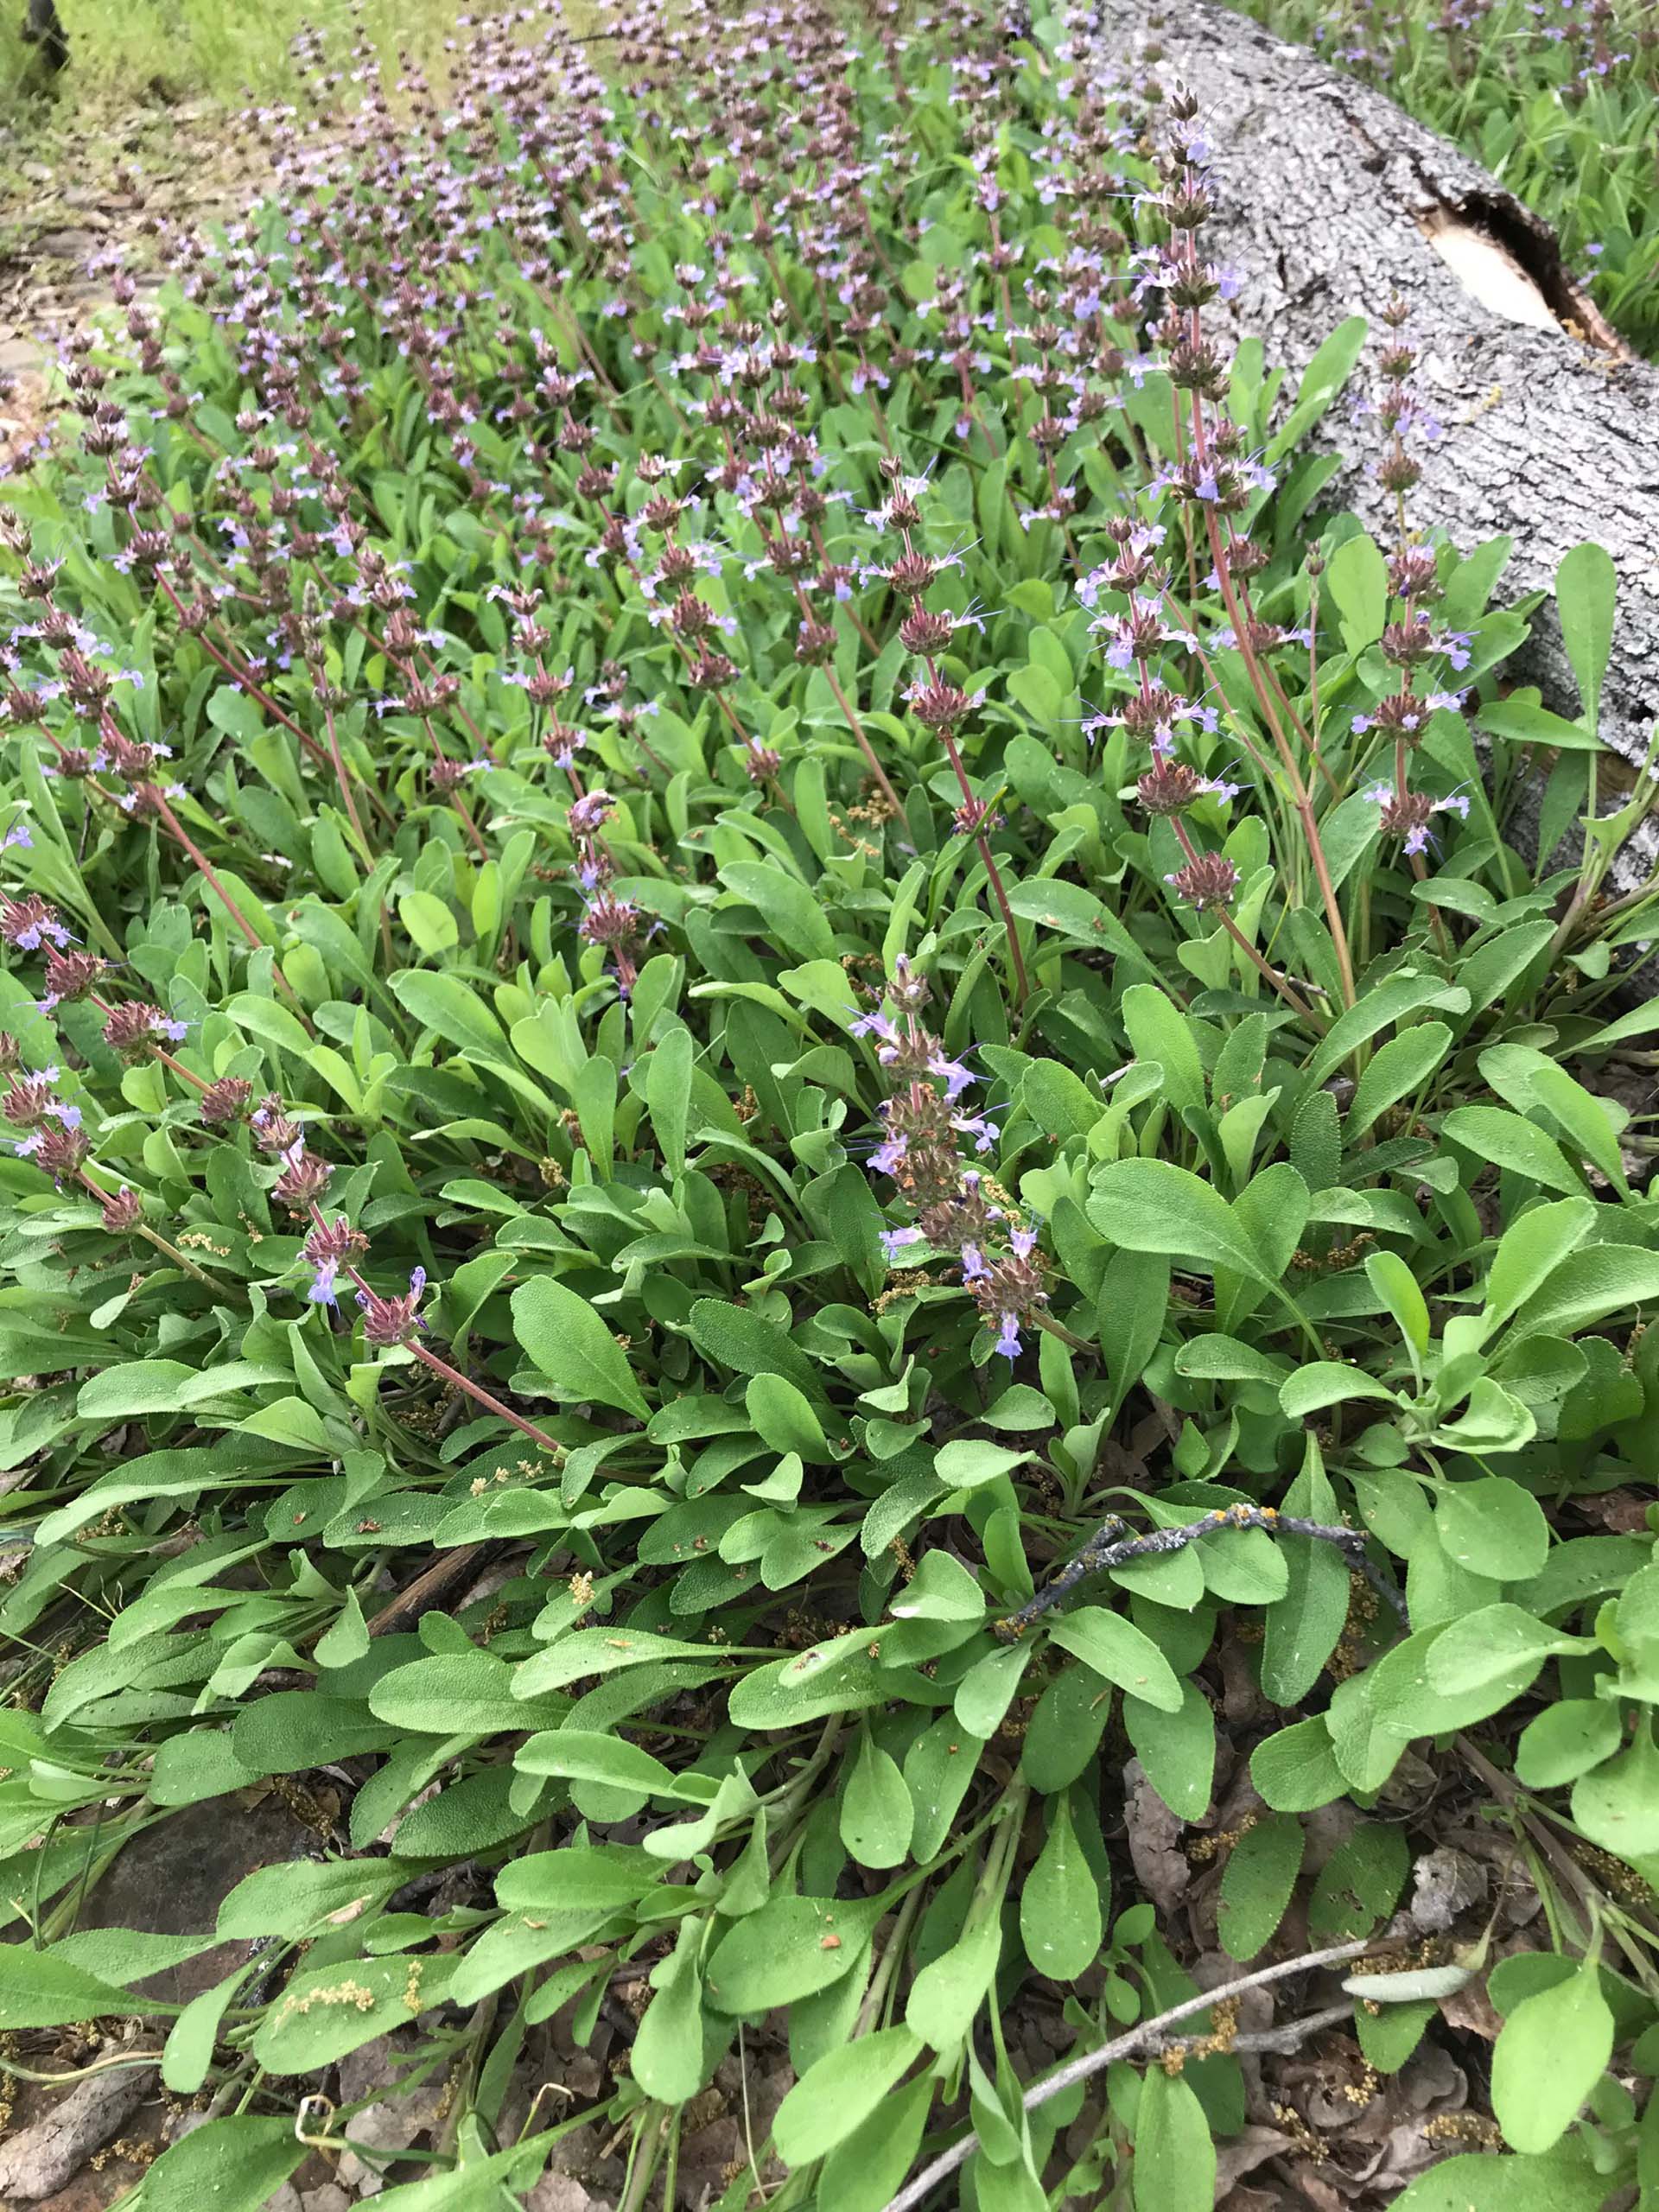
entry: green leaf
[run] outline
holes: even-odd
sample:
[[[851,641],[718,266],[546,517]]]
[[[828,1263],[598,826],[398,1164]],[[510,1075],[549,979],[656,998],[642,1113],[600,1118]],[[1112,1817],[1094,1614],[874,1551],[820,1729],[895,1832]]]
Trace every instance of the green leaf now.
[[[1370,537],[1357,534],[1338,545],[1327,561],[1322,588],[1338,609],[1344,648],[1354,657],[1382,638],[1386,624],[1389,597],[1388,564],[1382,553]]]
[[[171,2026],[162,2055],[162,2075],[164,2085],[177,2096],[194,2096],[205,2083],[221,2031],[224,2016],[245,1982],[245,1968],[238,1967],[216,1985],[203,1991],[185,2005]]]
[[[251,1777],[292,1773],[342,1758],[385,1751],[395,1741],[395,1728],[372,1716],[364,1702],[321,1693],[279,1691],[246,1704],[238,1712],[231,1731],[234,1756]]]
[[[302,1972],[289,1981],[257,2031],[251,2046],[260,2065],[278,2076],[304,2074],[329,2064],[443,2000],[460,1960],[454,1955],[421,1955],[355,1960]]]
[[[1182,1681],[1183,1698],[1179,1712],[1172,1713],[1127,1694],[1122,1708],[1126,1732],[1154,1790],[1178,1817],[1189,1821],[1200,1820],[1209,1805],[1212,1789],[1217,1745],[1215,1719],[1208,1700],[1198,1683],[1189,1678]]]
[[[950,1553],[938,1548],[926,1552],[904,1592],[891,1601],[889,1609],[895,1618],[980,1622],[987,1608],[984,1595],[975,1576]]]
[[[1528,1080],[1532,1103],[1546,1110],[1559,1125],[1568,1147],[1597,1167],[1620,1192],[1628,1198],[1630,1190],[1615,1128],[1599,1100],[1559,1065],[1547,1065],[1535,1070]]]
[[[1573,1782],[1618,1751],[1623,1735],[1617,1704],[1597,1699],[1572,1699],[1557,1701],[1536,1715],[1522,1732],[1516,1747],[1515,1770],[1517,1779],[1530,1789],[1556,1788]]]
[[[630,1627],[613,1630],[602,1629],[567,1630],[546,1649],[519,1662],[511,1672],[511,1693],[518,1714],[518,1722],[499,1721],[497,1727],[528,1726],[541,1716],[527,1702],[582,1679],[675,1659],[707,1658],[709,1644]]]
[[[1476,717],[1480,728],[1518,744],[1534,744],[1571,752],[1598,751],[1599,741],[1581,725],[1522,699],[1507,698],[1482,704]]]
[[[951,1948],[921,1969],[912,1984],[906,2007],[906,2024],[931,2048],[941,2052],[952,2050],[967,2037],[978,2011],[991,1991],[1000,1955],[1001,1935],[1000,1918],[989,1913],[967,1931]]]
[[[1026,1878],[1020,1896],[1020,1921],[1022,1942],[1033,1967],[1055,1981],[1074,1980],[1093,1965],[1100,1951],[1103,1933],[1100,1898],[1095,1876],[1083,1854],[1073,1827],[1067,1795],[1053,1798],[1048,1833],[1042,1850]]]
[[[1627,1860],[1659,1853],[1659,1751],[1655,1748],[1647,1713],[1642,1710],[1628,1750],[1583,1776],[1573,1786],[1571,1801],[1573,1820],[1592,1843]]]
[[[1446,1554],[1468,1572],[1494,1580],[1523,1580],[1541,1572],[1549,1547],[1549,1529],[1538,1499],[1507,1477],[1489,1477],[1472,1483],[1449,1483],[1440,1491],[1434,1510],[1435,1524]]]
[[[496,1899],[505,1909],[542,1915],[550,1911],[613,1910],[633,1905],[660,1878],[662,1870],[643,1849],[613,1845],[567,1845],[557,1850],[532,1853],[509,1862],[496,1877]]]
[[[1050,1622],[1050,1641],[1080,1659],[1097,1675],[1162,1712],[1173,1713],[1181,1710],[1183,1687],[1156,1643],[1129,1620],[1101,1606],[1084,1606]]]
[[[1084,1211],[1092,1224],[1115,1243],[1135,1251],[1161,1254],[1196,1262],[1206,1271],[1230,1270],[1261,1285],[1274,1287],[1259,1249],[1224,1197],[1189,1171],[1160,1160],[1127,1159],[1103,1169]]]
[[[24,1943],[6,1943],[3,1970],[0,1972],[0,2031],[87,2022],[105,2014],[119,2017],[144,2008],[113,1985],[76,1964]]]
[[[1299,1721],[1264,1739],[1252,1753],[1249,1763],[1250,1777],[1265,1802],[1275,1810],[1295,1812],[1313,1810],[1347,1795],[1348,1783],[1336,1759],[1324,1719],[1315,1717]]]
[[[1024,1109],[1053,1141],[1059,1144],[1071,1136],[1086,1135],[1107,1111],[1099,1090],[1090,1089],[1083,1078],[1060,1063],[1039,1059],[1026,1068],[1020,1089]]]
[[[1592,730],[1598,726],[1601,693],[1613,639],[1618,576],[1611,556],[1600,545],[1588,542],[1573,548],[1562,559],[1556,571],[1554,590],[1563,641],[1578,685],[1586,727]]]
[[[1206,1101],[1203,1065],[1190,1020],[1164,989],[1137,982],[1122,993],[1122,1017],[1136,1059],[1156,1062],[1163,1070],[1163,1092],[1178,1115],[1203,1110]]]
[[[1436,1689],[1447,1696],[1484,1687],[1526,1662],[1560,1653],[1586,1653],[1597,1648],[1592,1641],[1556,1631],[1514,1605],[1499,1602],[1462,1615],[1447,1624],[1428,1656],[1428,1679]]]
[[[828,2154],[818,2183],[815,2201],[830,2212],[881,2212],[900,2189],[919,2149],[937,2084],[931,2073],[906,2084],[866,2118]]]
[[[1628,1245],[1596,1244],[1574,1252],[1556,1268],[1541,1287],[1522,1304],[1512,1323],[1516,1337],[1536,1334],[1567,1337],[1625,1309],[1659,1299],[1659,1254]]]
[[[1018,1452],[985,1440],[957,1438],[940,1447],[935,1457],[935,1469],[941,1480],[953,1489],[971,1490],[995,1480],[1028,1463],[1033,1456],[1030,1452]]]
[[[1218,1332],[1194,1337],[1182,1344],[1175,1357],[1176,1372],[1192,1379],[1263,1382],[1276,1390],[1287,1377],[1284,1363],[1236,1338]]]
[[[1300,1821],[1292,1813],[1279,1813],[1256,1818],[1231,1851],[1223,1878],[1217,1915],[1217,1935],[1224,1950],[1235,1960],[1244,1962],[1258,1955],[1276,1931],[1290,1903],[1303,1859],[1304,1834]]]
[[[755,1912],[739,1920],[716,1946],[705,1967],[706,1999],[714,2009],[726,2015],[753,2017],[781,2005],[794,2004],[839,1981],[858,1961],[885,1907],[880,1898],[851,1900],[774,1894]]]
[[[638,1796],[640,1792],[701,1802],[701,1792],[683,1789],[671,1770],[652,1755],[620,1736],[563,1727],[532,1735],[513,1755],[513,1764],[519,1771],[571,1780],[602,1783]]]
[[[292,2117],[280,2114],[270,2118],[236,2116],[210,2120],[171,2146],[145,2171],[140,2187],[125,2200],[131,2212],[168,2212],[175,2207],[212,2207],[212,2212],[261,2212],[310,2153],[307,2145],[297,2138]]]
[[[915,1815],[910,1791],[899,1765],[887,1752],[878,1746],[868,1728],[861,1732],[858,1751],[842,1784],[839,1812],[839,1831],[843,1845],[856,1865],[882,1871],[902,1864],[909,1851]]]
[[[918,1863],[926,1864],[940,1850],[976,1770],[985,1742],[963,1729],[953,1712],[948,1712],[918,1734],[906,1754],[902,1768],[916,1813],[911,1853]]]
[[[779,941],[801,961],[835,958],[836,941],[822,908],[804,883],[780,866],[736,861],[720,868],[721,880],[744,902],[757,908]]]
[[[1358,360],[1370,329],[1365,317],[1356,315],[1346,318],[1316,349],[1302,375],[1295,401],[1271,439],[1266,455],[1269,467],[1292,450],[1329,409],[1346,383]]]
[[[1414,2003],[1399,2004],[1356,2003],[1354,2022],[1355,2034],[1363,2057],[1381,2074],[1396,2074],[1418,2047],[1429,2022],[1438,2016],[1438,2006],[1433,2000],[1421,1999]]]
[[[648,1979],[654,1993],[635,2036],[630,2056],[630,2070],[647,2095],[671,2105],[684,2103],[696,2094],[706,2077],[698,1957],[704,1923],[693,1916],[682,1924],[674,1951],[652,1968]]]
[[[1510,2145],[1518,2152],[1535,2156],[1553,2148],[1573,2121],[1600,2081],[1612,2053],[1614,2018],[1600,1989],[1596,1966],[1587,1959],[1572,1978],[1524,1999],[1504,2022],[1493,2051],[1491,2081],[1493,2111]]]
[[[1457,1014],[1468,1011],[1468,993],[1433,976],[1400,972],[1365,993],[1333,1023],[1309,1062],[1306,1080],[1310,1084],[1322,1084],[1355,1050],[1385,1027],[1433,1005]]]
[[[1472,1968],[1453,1964],[1398,1971],[1360,1972],[1345,1976],[1341,1985],[1344,1992],[1374,2003],[1387,2005],[1416,2003],[1426,1998],[1439,1999],[1456,1994],[1474,1979]]]
[[[1344,1142],[1351,1147],[1372,1125],[1380,1115],[1400,1100],[1418,1091],[1427,1082],[1450,1047],[1452,1032],[1446,1024],[1431,1021],[1414,1025],[1379,1048],[1359,1078],[1344,1125]]]
[[[782,1328],[754,1310],[710,1297],[697,1300],[690,1308],[690,1333],[695,1346],[712,1363],[747,1376],[776,1374],[785,1376],[811,1397],[822,1396],[819,1380],[811,1365]]]
[[[1398,1255],[1389,1250],[1368,1254],[1364,1263],[1367,1277],[1392,1314],[1405,1341],[1420,1361],[1427,1352],[1431,1338],[1431,1323],[1427,1305],[1411,1270]]]
[[[923,2048],[920,2039],[906,2026],[899,2025],[868,2033],[818,2059],[786,2094],[773,2121],[773,2138],[779,2153],[790,2167],[799,2167],[823,2156],[881,2107],[888,2094]]]
[[[1055,1426],[1055,1413],[1046,1396],[1028,1384],[1010,1384],[981,1417],[986,1426],[1019,1433],[1029,1433],[1049,1430]]]
[[[75,1406],[79,1419],[105,1423],[153,1414],[181,1412],[212,1404],[258,1384],[292,1382],[286,1370],[241,1361],[223,1362],[200,1371],[175,1360],[160,1358],[127,1363],[108,1369],[82,1385]]]
[[[1193,2087],[1180,2075],[1171,2075],[1154,2063],[1143,2074],[1136,2113],[1132,2177],[1135,2212],[1211,2212],[1215,2202],[1217,2159],[1209,2121]]]
[[[893,1683],[869,1654],[861,1637],[842,1637],[754,1669],[733,1686],[728,1702],[728,1719],[742,1730],[787,1728],[830,1713],[860,1711],[890,1702]]]
[[[1535,1123],[1506,1109],[1484,1105],[1458,1106],[1444,1116],[1440,1125],[1443,1135],[1468,1151],[1478,1160],[1489,1161],[1505,1171],[1518,1174],[1546,1188],[1570,1194],[1582,1194],[1583,1179],[1553,1139]]]
[[[1108,1258],[1096,1301],[1097,1334],[1112,1394],[1105,1420],[1110,1427],[1135,1383],[1141,1377],[1160,1340],[1169,1304],[1170,1270],[1167,1255],[1121,1249]]]
[[[671,1030],[645,1057],[645,1080],[646,1104],[665,1166],[677,1176],[684,1167],[695,1043],[690,1030],[682,1026]]]
[[[804,1393],[783,1376],[771,1372],[753,1375],[747,1382],[745,1395],[746,1407],[758,1435],[774,1450],[784,1454],[793,1452],[808,1462],[827,1462],[834,1458],[814,1407]]]
[[[1286,1592],[1267,1611],[1261,1671],[1263,1691],[1281,1706],[1295,1706],[1308,1693],[1339,1639],[1348,1618],[1351,1592],[1348,1564],[1332,1544],[1287,1533],[1278,1540],[1288,1574]],[[1308,1434],[1302,1469],[1283,1500],[1282,1512],[1331,1524],[1338,1519],[1338,1504],[1315,1436]]]
[[[645,1419],[651,1411],[633,1376],[626,1356],[598,1313],[578,1294],[550,1276],[541,1275],[520,1285],[510,1300],[516,1339],[535,1370],[546,1380],[550,1395],[563,1402],[588,1401]]]
[[[1446,1734],[1492,1714],[1530,1688],[1542,1662],[1535,1657],[1513,1662],[1507,1670],[1473,1686],[1452,1692],[1440,1689],[1428,1670],[1435,1646],[1451,1625],[1444,1622],[1416,1630],[1392,1648],[1357,1681],[1353,1697],[1383,1734],[1404,1739]]]
[[[594,1054],[583,1063],[572,1079],[571,1094],[576,1110],[582,1142],[601,1181],[609,1179],[613,1159],[617,1079],[615,1065],[603,1054]]]
[[[271,1936],[296,1942],[315,1933],[332,1916],[379,1899],[400,1885],[400,1878],[392,1862],[348,1860],[290,1862],[256,1869],[237,1884],[219,1904],[215,1930],[217,1941],[251,1940]]]
[[[1290,1419],[1300,1420],[1331,1405],[1355,1399],[1380,1400],[1395,1405],[1395,1395],[1377,1379],[1350,1363],[1320,1360],[1304,1365],[1282,1381],[1279,1393],[1281,1408]]]
[[[460,938],[459,925],[449,905],[432,893],[411,888],[401,893],[397,901],[398,915],[410,936],[420,951],[433,959],[458,947]]]
[[[1573,2140],[1540,2158],[1463,2152],[1440,2162],[1418,2177],[1395,2200],[1391,2212],[1599,2212],[1608,2196],[1608,2177],[1595,2165],[1589,2145]]]
[[[1323,1944],[1350,1940],[1369,1934],[1392,1914],[1409,1872],[1412,1854],[1399,1827],[1366,1821],[1357,1827],[1319,1870],[1308,1905],[1308,1931],[1316,1942]]]
[[[1017,918],[1037,923],[1099,950],[1111,950],[1138,974],[1149,976],[1162,988],[1156,969],[1119,917],[1095,894],[1080,887],[1052,877],[1012,882],[1007,887],[1008,907]]]
[[[1029,1641],[990,1650],[970,1666],[957,1685],[953,1703],[954,1714],[965,1730],[982,1741],[990,1739],[1001,1725],[1035,1649]]]
[[[505,1660],[482,1649],[462,1649],[432,1655],[389,1669],[372,1686],[367,1703],[375,1718],[403,1730],[439,1737],[464,1734],[482,1736],[533,1726],[539,1715],[515,1697],[515,1672]]]
[[[393,994],[423,1028],[431,1029],[458,1050],[474,1049],[494,1059],[504,1056],[508,1041],[480,991],[448,974],[427,970],[404,970],[388,979]]]
[[[1596,1207],[1586,1198],[1578,1197],[1529,1208],[1505,1230],[1492,1259],[1481,1321],[1486,1333],[1501,1326],[1548,1281],[1558,1266],[1583,1243],[1596,1224]]]

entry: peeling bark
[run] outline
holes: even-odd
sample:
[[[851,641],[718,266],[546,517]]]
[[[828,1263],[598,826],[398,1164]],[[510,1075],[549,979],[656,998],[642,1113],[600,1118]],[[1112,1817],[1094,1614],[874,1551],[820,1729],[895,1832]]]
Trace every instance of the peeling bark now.
[[[1137,58],[1197,94],[1215,155],[1217,212],[1204,237],[1211,257],[1243,272],[1236,334],[1259,334],[1269,358],[1297,374],[1337,323],[1356,313],[1372,320],[1393,293],[1408,302],[1422,394],[1445,434],[1418,453],[1424,475],[1408,496],[1408,522],[1420,531],[1440,525],[1463,552],[1501,533],[1515,541],[1501,591],[1514,598],[1549,587],[1561,555],[1586,538],[1605,546],[1620,574],[1619,616],[1603,704],[1602,736],[1626,761],[1642,760],[1659,713],[1659,367],[1631,358],[1568,277],[1554,234],[1488,174],[1373,90],[1211,0],[1172,0],[1154,45],[1144,10],[1124,0],[1099,0],[1099,61],[1112,69]],[[1388,541],[1394,527],[1392,499],[1374,482],[1363,438],[1331,416],[1326,434],[1349,457],[1330,491]],[[1550,604],[1511,669],[1569,718],[1580,709]]]

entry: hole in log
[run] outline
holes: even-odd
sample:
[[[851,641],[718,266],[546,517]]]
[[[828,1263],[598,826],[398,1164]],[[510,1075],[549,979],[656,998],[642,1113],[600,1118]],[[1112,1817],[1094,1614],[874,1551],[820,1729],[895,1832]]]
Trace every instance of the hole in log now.
[[[1558,242],[1547,227],[1532,223],[1516,204],[1503,196],[1475,193],[1435,209],[1422,220],[1426,237],[1473,297],[1496,315],[1535,327],[1559,327],[1601,349],[1621,354],[1624,349],[1593,304],[1580,291],[1564,268]]]

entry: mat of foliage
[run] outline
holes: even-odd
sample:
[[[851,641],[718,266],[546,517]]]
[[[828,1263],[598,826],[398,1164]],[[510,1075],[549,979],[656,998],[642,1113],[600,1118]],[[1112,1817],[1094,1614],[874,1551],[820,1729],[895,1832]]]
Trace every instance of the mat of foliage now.
[[[1255,343],[1215,350],[1203,228],[1226,151],[1073,23],[946,10],[614,22],[615,90],[550,19],[474,29],[445,103],[406,80],[324,158],[289,118],[282,200],[67,359],[80,430],[6,494],[3,1371],[4,2065],[72,2080],[101,2033],[200,2117],[143,2179],[142,2206],[249,2212],[350,2120],[338,2063],[393,2029],[444,2086],[441,2123],[383,2202],[472,2212],[513,2200],[588,2120],[626,2162],[625,2205],[676,2202],[681,2136],[718,2069],[782,2032],[797,2086],[747,2140],[721,2201],[875,2212],[973,2141],[934,2202],[1207,2207],[1272,2063],[1315,2031],[1358,2104],[1437,2042],[1461,2049],[1477,2109],[1402,2204],[1590,2208],[1653,2170],[1659,1575],[1645,1500],[1659,1448],[1650,1007],[1630,1001],[1659,886],[1608,875],[1650,791],[1608,798],[1594,731],[1615,595],[1595,547],[1563,563],[1556,597],[1583,703],[1570,722],[1502,677],[1531,610],[1494,606],[1508,548],[1415,541],[1413,335],[1383,300],[1289,384]],[[315,1848],[259,1869],[180,1937],[88,1923],[101,1877],[135,1836],[264,1796],[308,1814]],[[1208,1821],[1210,1986],[1268,1966],[1280,1978],[1147,2050],[1130,2032],[1193,1994],[1194,1945],[1155,1878]],[[1319,509],[1332,467],[1301,442],[1339,398],[1401,505],[1398,543]],[[1503,1846],[1497,1905],[1402,1913],[1451,1808]],[[596,2102],[509,2090],[601,2021],[626,2033]],[[182,2006],[137,1988],[219,1943],[222,1972]],[[1288,2084],[1271,2108],[1286,2146],[1344,2169]]]

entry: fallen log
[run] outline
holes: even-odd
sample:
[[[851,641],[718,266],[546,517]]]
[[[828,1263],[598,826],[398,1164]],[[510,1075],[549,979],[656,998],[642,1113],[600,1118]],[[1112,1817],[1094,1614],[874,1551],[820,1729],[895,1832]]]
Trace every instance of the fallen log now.
[[[1173,0],[1155,25],[1133,0],[1098,0],[1096,63],[1106,73],[1144,62],[1166,86],[1181,80],[1198,97],[1214,156],[1216,213],[1204,236],[1212,257],[1241,271],[1236,334],[1259,334],[1270,359],[1297,373],[1337,324],[1354,313],[1372,320],[1394,294],[1408,302],[1424,400],[1445,427],[1438,441],[1413,448],[1424,472],[1409,496],[1409,522],[1421,531],[1440,525],[1462,551],[1503,533],[1515,543],[1501,591],[1516,598],[1549,587],[1560,556],[1577,543],[1594,538],[1611,554],[1620,578],[1618,620],[1602,709],[1601,735],[1628,762],[1643,760],[1659,716],[1659,367],[1631,357],[1571,279],[1554,232],[1491,175],[1370,87],[1212,0]],[[1510,672],[1541,687],[1547,704],[1572,718],[1580,711],[1572,673],[1548,603]],[[1388,541],[1395,528],[1392,496],[1377,485],[1360,435],[1331,434],[1350,456],[1329,491]]]

